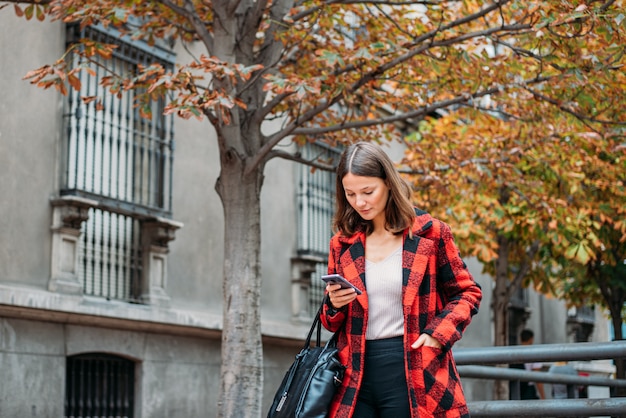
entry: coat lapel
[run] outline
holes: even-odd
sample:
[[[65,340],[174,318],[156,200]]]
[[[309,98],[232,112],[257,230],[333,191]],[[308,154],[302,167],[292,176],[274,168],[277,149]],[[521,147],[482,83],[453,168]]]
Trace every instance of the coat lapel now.
[[[436,259],[436,250],[435,243],[428,239],[421,236],[427,230],[432,227],[432,219],[430,215],[416,208],[416,218],[411,229],[413,234],[409,235],[407,230],[404,235],[402,263],[403,287],[403,305],[410,308],[419,294],[419,290],[423,289],[422,282],[427,271],[428,263]]]
[[[418,292],[429,262],[429,258],[436,254],[435,243],[428,239],[420,236],[427,230],[432,227],[432,217],[426,212],[416,209],[416,218],[412,227],[412,236],[409,236],[408,231],[404,233],[403,244],[402,270],[403,280],[403,303],[404,307],[410,307],[418,296]],[[365,234],[360,231],[350,237],[341,237],[340,239],[345,249],[340,255],[339,261],[345,278],[350,282],[361,289],[366,291],[365,263]],[[365,291],[363,295],[357,296],[357,300],[366,310],[368,305]]]
[[[434,245],[432,241],[415,235],[412,238],[407,235],[404,241],[402,263],[403,287],[403,304],[405,308],[410,308],[414,303],[416,298],[420,296],[419,292],[424,290],[423,281],[428,268],[429,262],[434,262],[435,258]]]
[[[346,250],[341,254],[339,263],[345,278],[360,289],[365,292],[357,297],[357,301],[365,308],[367,308],[366,286],[365,279],[365,256],[364,233],[358,233],[343,243],[347,244]]]

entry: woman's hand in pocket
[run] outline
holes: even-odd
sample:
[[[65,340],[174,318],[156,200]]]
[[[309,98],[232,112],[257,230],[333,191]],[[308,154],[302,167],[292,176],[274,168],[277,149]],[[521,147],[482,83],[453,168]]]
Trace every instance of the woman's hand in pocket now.
[[[440,349],[442,349],[442,344],[439,343],[436,339],[431,336],[427,334],[421,334],[419,337],[411,346],[414,349],[416,349],[423,346],[435,348]]]

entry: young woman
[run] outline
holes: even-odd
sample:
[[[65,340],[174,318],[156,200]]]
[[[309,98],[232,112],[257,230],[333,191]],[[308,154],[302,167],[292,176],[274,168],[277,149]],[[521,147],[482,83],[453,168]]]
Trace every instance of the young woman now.
[[[353,289],[341,289],[339,284],[330,284],[325,288],[330,297],[322,316],[322,324],[332,332],[339,330],[338,345],[340,358],[347,368],[343,382],[331,404],[329,418],[367,418],[470,417],[450,349],[477,312],[482,295],[480,287],[472,278],[460,256],[448,225],[413,207],[410,200],[410,188],[401,178],[390,159],[379,146],[371,143],[357,143],[348,147],[342,155],[337,170],[335,234],[331,240],[328,264],[328,274],[339,274],[364,292],[357,296]]]

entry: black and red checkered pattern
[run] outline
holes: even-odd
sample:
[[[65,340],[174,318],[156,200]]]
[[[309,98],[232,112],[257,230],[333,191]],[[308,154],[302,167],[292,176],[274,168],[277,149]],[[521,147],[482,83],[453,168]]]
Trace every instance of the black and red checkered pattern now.
[[[414,222],[411,235],[405,232],[403,243],[403,305],[405,324],[404,344],[405,348],[405,364],[412,418],[425,417],[447,418],[470,417],[456,368],[450,349],[461,337],[464,330],[478,310],[482,295],[481,288],[474,280],[460,256],[449,226],[421,210],[416,210],[417,217]],[[365,332],[368,321],[368,301],[365,274],[365,236],[362,231],[348,237],[338,234],[331,238],[328,269],[329,274],[338,273],[364,291],[361,295],[344,310],[331,316],[326,306],[321,321],[328,330],[335,332],[345,325],[339,335],[338,344],[340,359],[347,367],[342,386],[338,390],[330,409],[329,418],[351,418],[361,382],[364,362]],[[412,350],[411,345],[423,333],[429,334],[442,344],[443,349],[427,347]]]

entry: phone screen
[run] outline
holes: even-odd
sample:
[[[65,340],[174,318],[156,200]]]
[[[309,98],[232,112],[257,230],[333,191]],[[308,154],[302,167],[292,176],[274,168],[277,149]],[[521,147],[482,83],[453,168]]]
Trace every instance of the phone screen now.
[[[342,288],[354,288],[357,294],[358,295],[362,294],[362,291],[358,288],[349,282],[344,278],[340,275],[336,274],[332,274],[330,275],[326,275],[321,277],[322,280],[327,283],[340,284]]]

